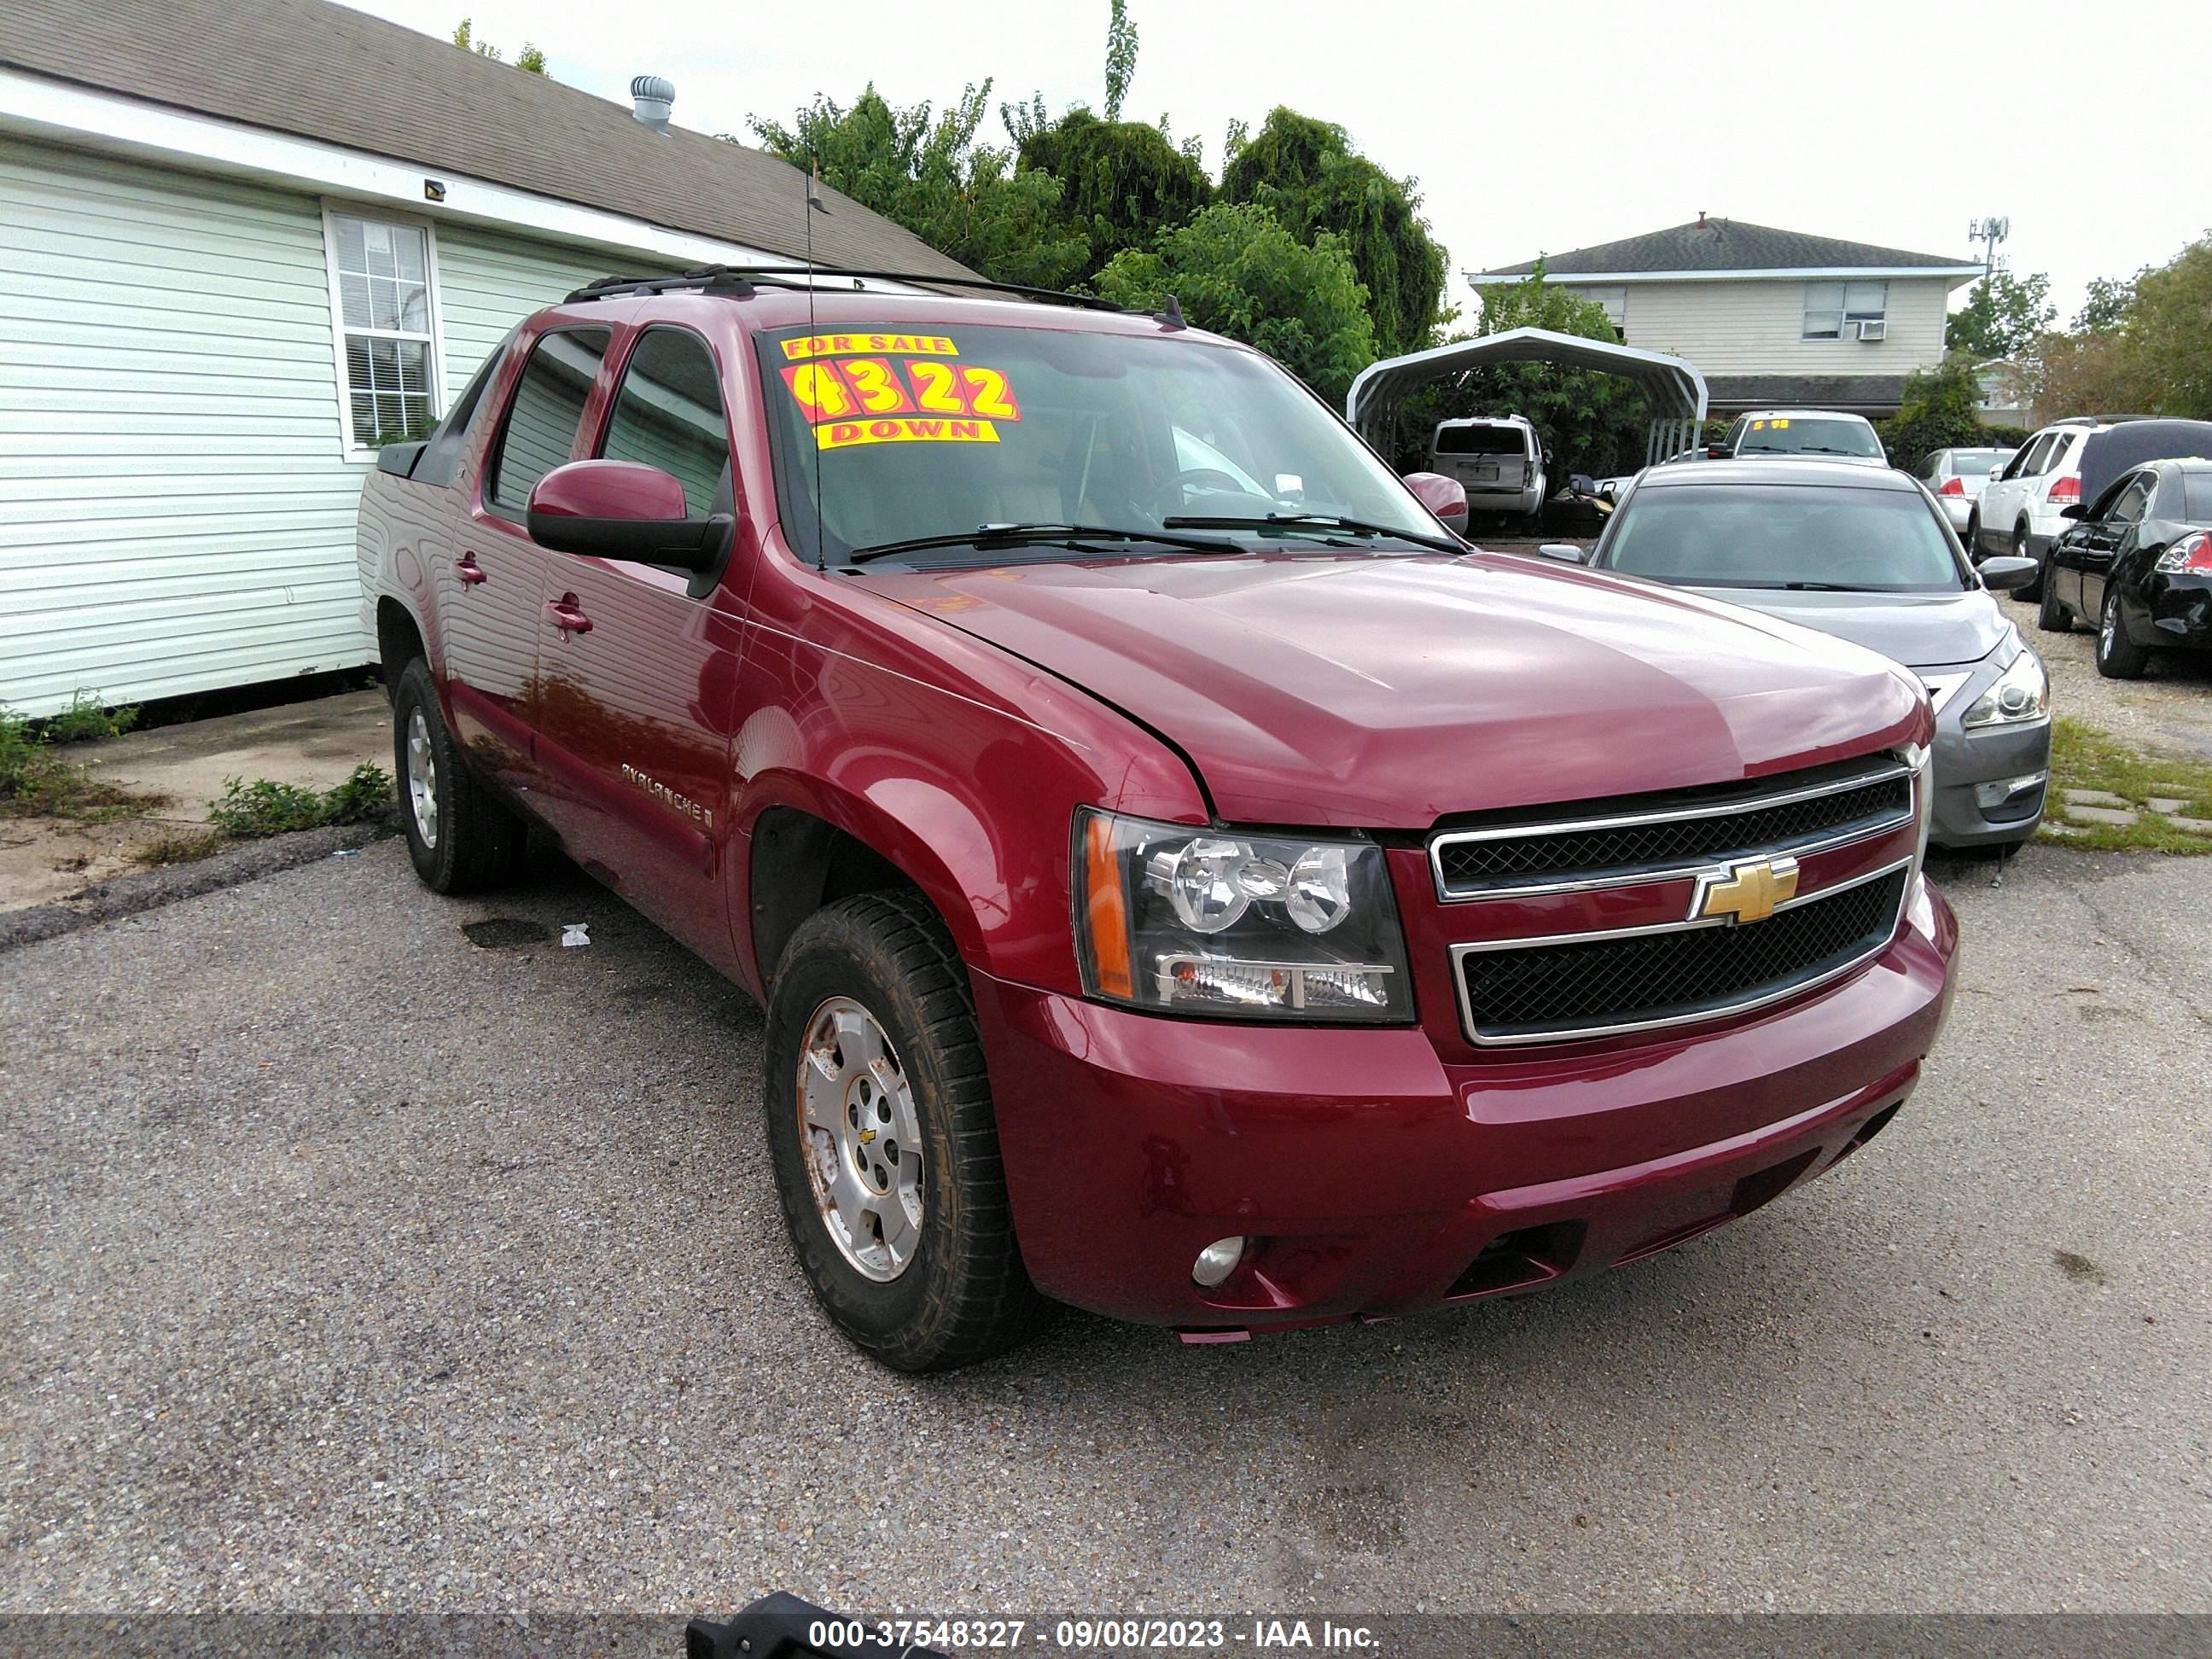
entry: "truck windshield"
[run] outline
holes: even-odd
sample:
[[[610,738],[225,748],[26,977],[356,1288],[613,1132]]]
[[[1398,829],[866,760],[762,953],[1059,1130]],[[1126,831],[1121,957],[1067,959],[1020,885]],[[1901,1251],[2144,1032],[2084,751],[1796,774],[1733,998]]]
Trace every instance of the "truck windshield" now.
[[[1885,592],[1958,591],[1966,584],[1939,521],[1919,492],[1827,486],[1714,484],[1638,489],[1610,526],[1596,562],[1600,567],[1682,586],[1706,587],[1838,589]]]
[[[1791,416],[1752,419],[1738,443],[1738,454],[1830,454],[1881,459],[1882,449],[1870,426],[1864,422]]]
[[[805,556],[835,562],[848,553],[932,537],[961,538],[985,526],[1075,525],[1136,532],[1168,530],[1170,520],[1199,518],[1265,522],[1271,514],[1311,515],[1315,521],[1236,532],[1238,539],[1326,536],[1325,518],[1354,520],[1433,545],[1440,529],[1388,468],[1293,380],[1255,354],[1188,338],[997,325],[921,330],[889,324],[872,327],[781,331],[759,338],[763,389],[774,428],[783,532]],[[1116,557],[1175,549],[1117,544]]]

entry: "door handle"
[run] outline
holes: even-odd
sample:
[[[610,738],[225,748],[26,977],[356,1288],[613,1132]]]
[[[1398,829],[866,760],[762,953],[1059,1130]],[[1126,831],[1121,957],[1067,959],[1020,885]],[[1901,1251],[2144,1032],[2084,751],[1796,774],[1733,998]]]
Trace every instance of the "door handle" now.
[[[488,580],[488,574],[480,568],[473,553],[465,553],[456,562],[456,570],[459,580],[465,586],[481,584]]]
[[[563,635],[589,633],[592,627],[592,620],[580,610],[577,598],[574,593],[567,593],[559,600],[548,602],[545,606],[546,613]]]

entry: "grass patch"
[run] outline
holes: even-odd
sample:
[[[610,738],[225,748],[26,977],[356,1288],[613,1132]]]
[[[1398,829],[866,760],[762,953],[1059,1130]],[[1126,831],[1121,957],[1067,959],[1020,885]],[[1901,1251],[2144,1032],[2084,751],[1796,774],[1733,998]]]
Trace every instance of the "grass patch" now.
[[[81,765],[54,753],[57,729],[77,734],[74,741],[116,733],[135,718],[136,710],[105,711],[95,698],[80,692],[70,709],[47,721],[36,722],[0,708],[0,817],[59,817],[98,823],[132,817],[167,803],[166,796],[131,791],[94,778]]]
[[[324,792],[264,779],[249,783],[235,777],[227,780],[224,793],[210,807],[209,820],[215,829],[234,839],[252,839],[331,825],[376,821],[389,815],[394,798],[392,778],[380,768],[365,763],[334,789]]]
[[[166,833],[140,845],[132,854],[133,861],[142,866],[151,868],[197,861],[222,851],[233,844],[232,837],[217,830],[200,832]]]
[[[2058,844],[2100,850],[2138,850],[2186,854],[2212,854],[2212,836],[2189,831],[2147,810],[2146,802],[2154,798],[2181,800],[2179,816],[2212,821],[2212,763],[2142,750],[2078,720],[2061,717],[2053,722],[2051,781],[2045,834]],[[2102,791],[2124,799],[2141,816],[2131,826],[2075,821],[2064,817],[2065,789]],[[2049,829],[2052,822],[2066,823],[2069,833],[2058,834]]]

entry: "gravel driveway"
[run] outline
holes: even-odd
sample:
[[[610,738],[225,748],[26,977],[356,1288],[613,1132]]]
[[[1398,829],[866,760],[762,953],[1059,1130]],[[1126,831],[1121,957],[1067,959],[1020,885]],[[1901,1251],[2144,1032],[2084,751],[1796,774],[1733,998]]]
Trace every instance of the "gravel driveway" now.
[[[2035,605],[2001,596],[1999,602],[2047,665],[2052,676],[2053,713],[2074,717],[2139,744],[2163,744],[2212,759],[2212,653],[2154,652],[2148,675],[2139,681],[2108,680],[2096,671],[2094,655],[2095,636],[2085,625],[2065,635],[2039,630]]]
[[[789,1261],[757,1127],[758,1016],[694,961],[578,877],[477,903],[428,895],[393,842],[0,955],[0,1608],[725,1608],[775,1587],[836,1605],[989,1609],[2212,1609],[2212,1245],[2203,1222],[2212,1178],[2209,866],[2031,848],[1995,889],[1979,865],[1954,871],[1966,938],[1962,994],[1925,1086],[1888,1134],[1828,1180],[1677,1252],[1550,1297],[1215,1347],[1070,1315],[1038,1346],[967,1374],[917,1381],[879,1372],[830,1334]],[[560,924],[582,920],[592,946],[560,949]]]

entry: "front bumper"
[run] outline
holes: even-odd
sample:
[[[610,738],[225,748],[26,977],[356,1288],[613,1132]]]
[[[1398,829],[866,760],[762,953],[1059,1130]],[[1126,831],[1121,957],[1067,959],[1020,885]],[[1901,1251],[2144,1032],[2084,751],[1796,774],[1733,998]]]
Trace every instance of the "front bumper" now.
[[[1261,1026],[1165,1018],[1094,1004],[973,974],[1018,1233],[1030,1275],[1048,1296],[1114,1316],[1231,1338],[1254,1328],[1390,1315],[1449,1300],[1526,1291],[1642,1258],[1722,1224],[1829,1168],[1882,1127],[1911,1091],[1948,1006],[1957,928],[1948,906],[1930,888],[1887,951],[1842,981],[1750,1018],[1675,1030],[1632,1048],[1584,1042],[1447,1064],[1423,1030]],[[1227,1282],[1206,1291],[1190,1278],[1196,1253],[1230,1234],[1257,1241]]]
[[[1931,762],[1935,788],[1930,838],[1937,846],[1957,848],[2021,842],[2033,834],[2042,817],[2049,774],[2051,726],[2047,719],[2028,725],[1985,727],[1969,732],[1959,724],[1965,709],[1981,689],[1972,683],[1959,692],[1939,716]],[[2009,781],[2017,787],[2000,793],[1994,786]],[[1997,797],[1985,805],[1980,797],[1984,793]]]

